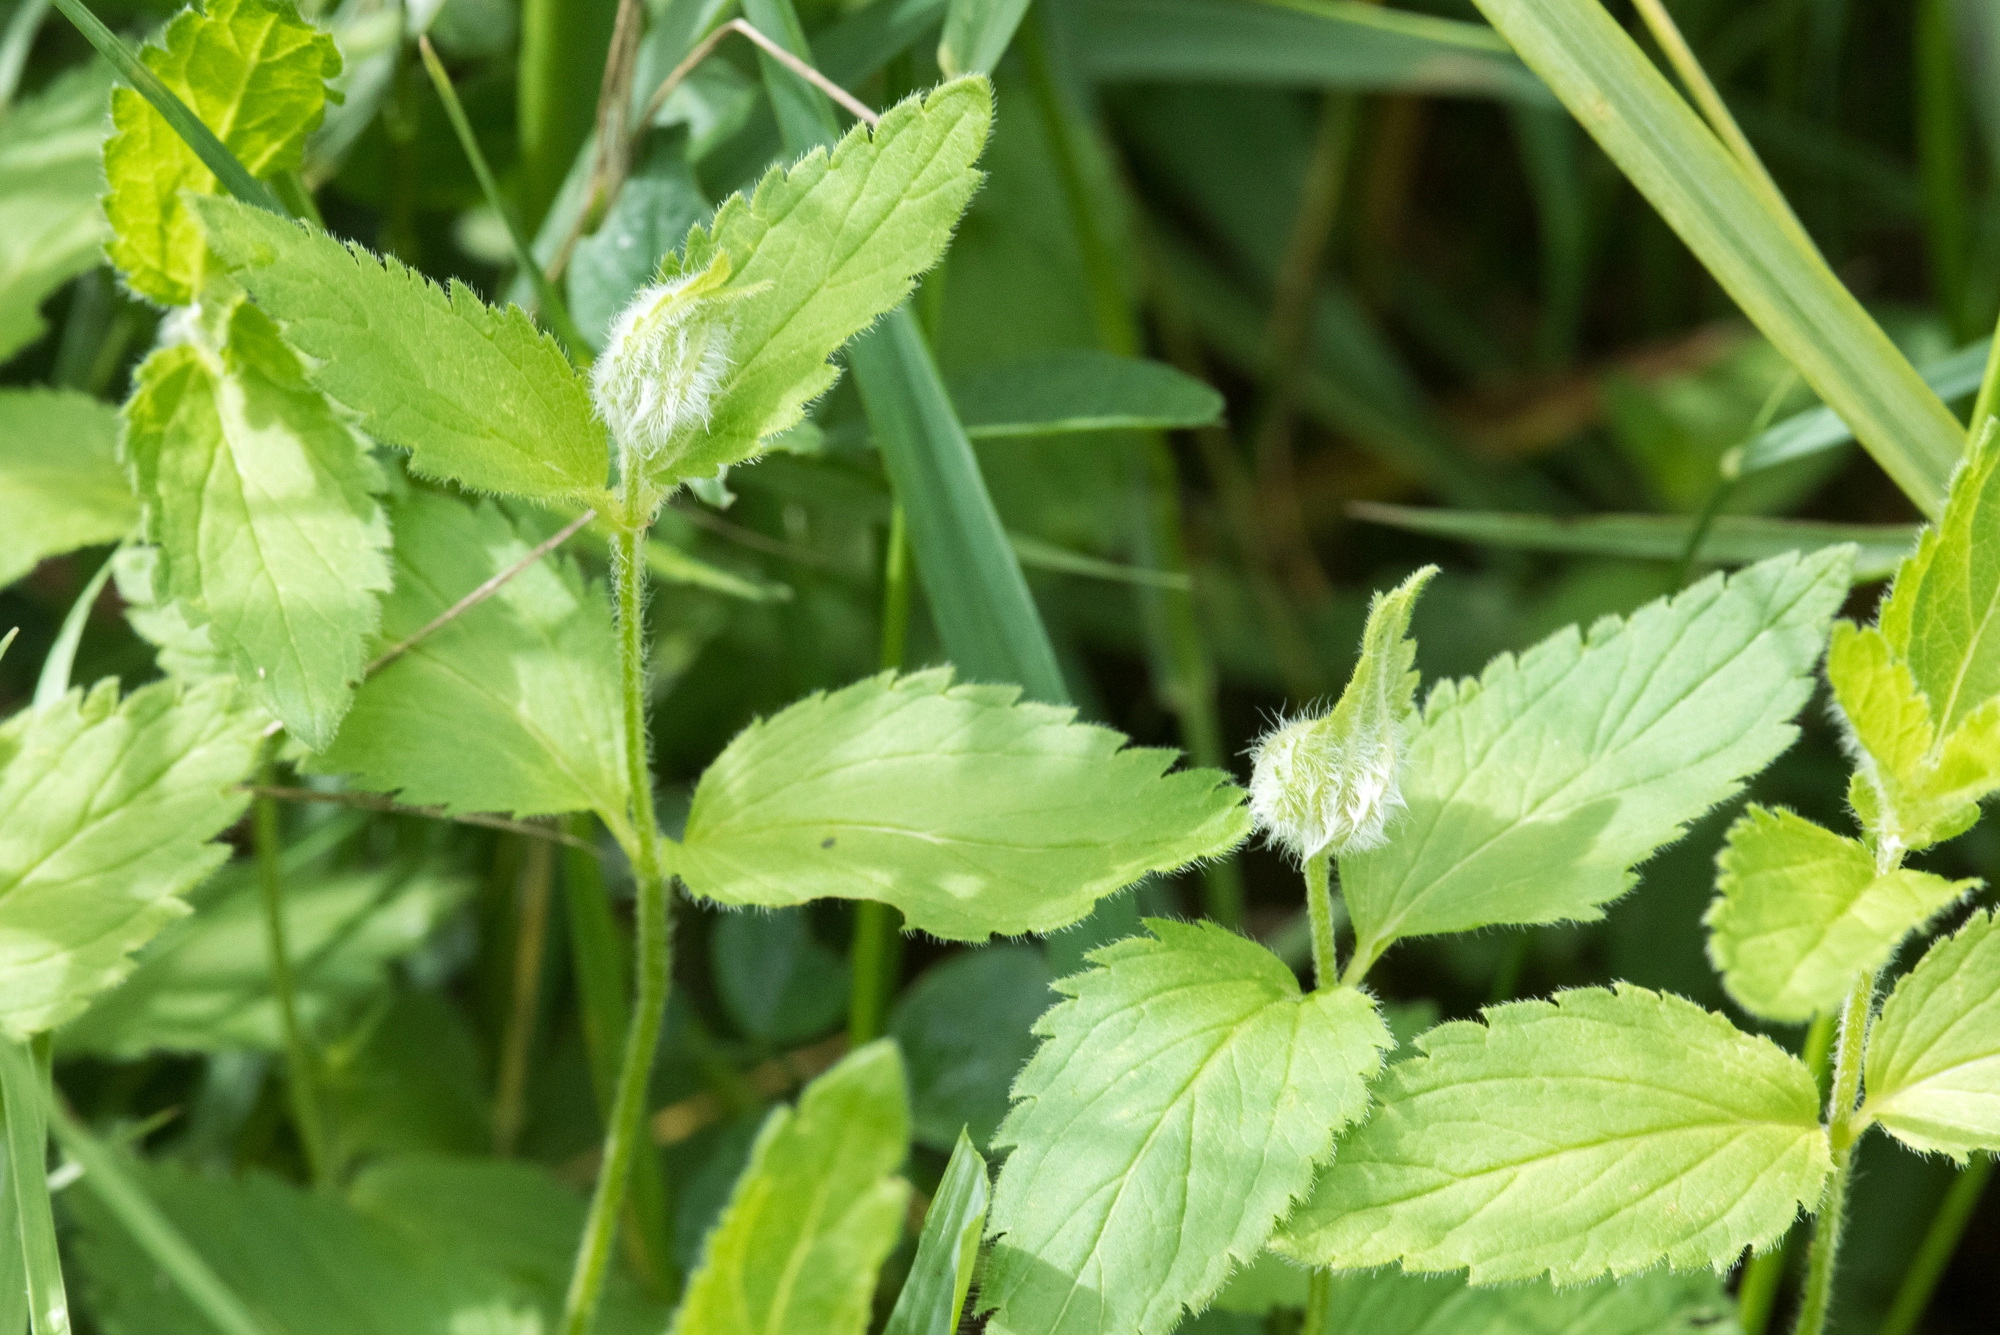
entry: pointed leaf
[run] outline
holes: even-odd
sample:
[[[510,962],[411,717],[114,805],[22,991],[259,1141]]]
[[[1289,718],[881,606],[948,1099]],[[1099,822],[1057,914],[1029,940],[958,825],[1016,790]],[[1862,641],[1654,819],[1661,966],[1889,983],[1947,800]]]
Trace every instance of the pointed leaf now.
[[[1647,1270],[1665,1260],[1675,1268],[1724,1267],[1747,1246],[1768,1246],[1818,1194],[1831,1160],[1812,1076],[1797,1058],[1685,1000],[1623,984],[1488,1008],[1483,1022],[1448,1022],[1416,1041],[1424,1055],[1394,1064],[1376,1085],[1377,1107],[1368,1124],[1342,1141],[1333,1164],[1273,1246],[1302,1263],[1352,1269],[1401,1262],[1409,1271],[1468,1269],[1476,1285],[1549,1277],[1563,1286]]]
[[[42,389],[0,390],[0,587],[14,583],[47,557],[124,538],[138,525],[138,506],[117,460],[118,418],[114,408],[79,392]]]
[[[683,844],[672,852],[676,870],[693,893],[724,903],[778,906],[828,896],[884,901],[901,909],[911,927],[956,941],[1052,930],[1082,918],[1097,900],[1141,878],[1235,846],[1246,832],[1241,792],[1208,769],[1165,774],[1172,753],[1131,747],[1115,731],[1074,722],[1074,710],[1020,702],[1018,687],[953,684],[947,668],[905,676],[879,675],[830,694],[816,694],[741,732],[702,776],[694,795]]]
[[[305,358],[312,383],[356,415],[369,435],[412,454],[412,468],[427,476],[448,478],[477,490],[548,499],[599,499],[607,482],[609,459],[604,430],[594,415],[587,388],[557,344],[516,307],[495,310],[458,282],[447,293],[401,263],[231,200],[207,198],[194,206],[214,252]]]
[[[999,1177],[989,1229],[997,1238],[980,1287],[992,1335],[1050,1335],[1107,1331],[1162,1335],[1215,1296],[1234,1267],[1252,1260],[1332,1150],[1334,1134],[1366,1112],[1369,1082],[1392,1041],[1371,998],[1349,987],[1301,994],[1292,971],[1268,951],[1215,925],[1148,920],[1153,936],[1128,938],[1092,953],[1094,968],[1056,983],[1068,997],[1036,1025],[1045,1042],[1014,1086],[1017,1104],[995,1141],[1014,1147]]]
[[[194,341],[161,349],[139,367],[136,390],[125,408],[125,452],[147,512],[148,533],[162,550],[155,586],[174,598],[189,626],[206,626],[215,649],[230,657],[245,688],[311,750],[328,746],[349,706],[380,611],[378,596],[389,588],[388,525],[374,496],[384,482],[364,443],[305,379],[297,359],[258,308],[241,302],[229,316],[220,348]]]
[[[1752,1013],[1773,1020],[1801,1022],[1835,1011],[1857,978],[1886,964],[1905,937],[1979,884],[1975,879],[1955,882],[1905,867],[1878,875],[1875,860],[1863,846],[1782,809],[1774,811],[1753,805],[1731,828],[1719,859],[1718,895],[1705,919],[1710,929],[1709,954],[1731,996]]]
[[[961,1132],[928,1211],[911,1269],[883,1335],[945,1335],[957,1331],[978,1260],[989,1200],[989,1182],[986,1161]]]
[[[322,123],[327,97],[326,81],[339,73],[342,61],[331,36],[300,20],[293,5],[277,0],[208,0],[205,8],[185,8],[165,30],[162,46],[147,46],[140,58],[182,100],[254,176],[269,176],[298,167],[306,138]],[[120,87],[112,94],[114,133],[104,148],[105,174],[111,184],[105,212],[115,232],[108,253],[133,289],[165,305],[192,303],[204,286],[206,250],[199,221],[189,210],[188,196],[215,194],[217,178],[152,105],[135,90]]]
[[[38,307],[63,284],[100,263],[107,227],[99,201],[103,188],[101,153],[111,89],[109,71],[98,63],[64,73],[39,94],[18,100],[0,120],[0,363],[42,336],[47,329]]]
[[[721,1218],[707,1240],[669,1335],[863,1335],[869,1326],[877,1271],[900,1237],[909,1185],[893,1175],[907,1153],[909,1128],[902,1064],[893,1043],[883,1040],[860,1048],[805,1088],[796,1109],[780,1108],[768,1116]]]
[[[1325,1335],[1365,1332],[1369,1335],[1513,1335],[1721,1335],[1734,1329],[1732,1303],[1714,1274],[1677,1275],[1658,1271],[1626,1282],[1602,1282],[1582,1287],[1554,1288],[1545,1283],[1489,1288],[1471,1287],[1457,1277],[1429,1277],[1384,1271],[1334,1276]]]
[[[399,793],[403,801],[458,810],[533,815],[595,809],[614,830],[624,826],[627,809],[615,638],[603,590],[584,583],[572,561],[558,553],[547,556],[370,676],[334,743],[309,763],[320,773],[351,773],[364,788]],[[524,559],[531,547],[491,501],[470,506],[438,495],[416,491],[394,508],[395,589],[385,600],[377,651],[412,637],[474,589]]]
[[[131,972],[130,954],[188,908],[179,897],[227,859],[228,848],[208,842],[234,822],[248,799],[235,786],[253,766],[260,720],[240,707],[236,685],[225,680],[184,689],[170,682],[147,686],[120,702],[114,678],[88,691],[73,690],[52,705],[22,712],[0,728],[0,971],[0,1028],[19,1038],[49,1029],[83,1010],[91,998]]]
[[[915,278],[936,263],[982,175],[974,165],[984,146],[992,116],[991,89],[984,78],[967,76],[890,108],[873,131],[858,125],[829,151],[816,149],[789,167],[770,171],[747,200],[739,194],[724,202],[709,225],[690,232],[682,256],[666,266],[670,277],[698,275],[726,259],[728,280],[716,295],[728,300],[728,367],[713,388],[704,431],[654,462],[654,480],[664,488],[746,458],[765,440],[801,421],[804,407],[830,387],[838,374],[827,358],[909,295]]]
[[[1370,961],[1393,939],[1498,924],[1594,919],[1635,880],[1630,870],[1789,746],[1797,731],[1787,722],[1811,695],[1811,675],[1831,618],[1848,590],[1849,548],[1767,560],[1727,578],[1712,576],[1671,599],[1649,604],[1624,621],[1606,617],[1585,633],[1570,627],[1518,656],[1502,655],[1477,679],[1441,683],[1430,693],[1401,781],[1408,809],[1385,848],[1341,859],[1341,885],[1358,932],[1358,957]]]
[[[1094,349],[1071,349],[978,369],[952,378],[949,393],[968,437],[975,440],[1104,430],[1188,428],[1219,422],[1225,404],[1218,391],[1166,364],[1116,355]]]
[[[1861,1114],[1921,1152],[1943,1152],[1962,1162],[1971,1150],[2000,1150],[2000,935],[1995,914],[1977,914],[1953,936],[1937,941],[1914,968],[1897,983],[1871,1032],[1866,1067],[1867,1098]]]

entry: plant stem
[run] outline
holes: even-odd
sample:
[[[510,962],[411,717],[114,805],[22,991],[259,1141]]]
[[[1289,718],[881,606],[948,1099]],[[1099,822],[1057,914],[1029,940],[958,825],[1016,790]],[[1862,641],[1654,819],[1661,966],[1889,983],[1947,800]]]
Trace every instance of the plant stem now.
[[[900,670],[905,664],[907,634],[911,608],[910,567],[906,512],[900,501],[892,502],[891,521],[884,558],[884,590],[879,662],[882,668]]]
[[[286,1055],[286,1086],[293,1117],[312,1181],[323,1189],[331,1185],[328,1147],[318,1099],[313,1059],[298,1021],[295,988],[284,918],[282,869],[280,863],[282,849],[277,800],[268,795],[256,798],[253,822],[253,841],[264,908],[271,979]],[[273,786],[275,763],[267,757],[261,776],[265,787]]]
[[[1836,1044],[1832,1091],[1828,1105],[1828,1124],[1833,1163],[1816,1220],[1802,1305],[1793,1335],[1823,1335],[1829,1311],[1836,1264],[1842,1234],[1853,1147],[1859,1133],[1853,1122],[1860,1085],[1862,1064],[1875,987],[1875,974],[1867,973],[1858,980],[1845,1003]]]
[[[888,1009],[901,977],[903,916],[891,905],[864,900],[857,906],[850,949],[851,984],[848,1031],[850,1046],[857,1047],[882,1035]],[[884,558],[884,582],[880,660],[882,669],[899,670],[904,666],[911,598],[906,513],[900,501],[892,504],[891,522]]]
[[[1769,1324],[1779,1287],[1785,1274],[1788,1250],[1782,1241],[1764,1253],[1753,1256],[1745,1267],[1737,1294],[1738,1323],[1745,1335],[1763,1335]]]
[[[645,521],[630,519],[614,540],[612,569],[617,605],[629,794],[633,831],[631,853],[636,883],[637,952],[635,1002],[621,1070],[607,1124],[604,1154],[566,1300],[561,1335],[587,1335],[603,1286],[638,1139],[643,1135],[648,1087],[670,987],[671,923],[661,845],[653,801],[647,743],[646,641],[644,623]]]
[[[1305,1315],[1301,1328],[1301,1335],[1325,1335],[1330,1316],[1333,1274],[1330,1270],[1318,1269],[1311,1272],[1308,1281]]]
[[[4,1114],[7,1157],[25,1274],[33,1335],[69,1335],[70,1321],[47,1182],[46,1092],[43,1076],[30,1045],[0,1035],[0,1114]]]
[[[1312,953],[1316,989],[1334,986],[1338,977],[1335,932],[1332,914],[1330,856],[1324,851],[1308,857],[1303,867],[1308,912],[1311,929]]]
[[[1991,1156],[1978,1155],[1963,1168],[1939,1208],[1917,1252],[1877,1335],[1912,1335],[1929,1304],[1935,1286],[1950,1261],[1992,1175],[1995,1161]]]
[[[512,975],[512,995],[502,1045],[493,1123],[494,1150],[497,1156],[510,1156],[515,1150],[524,1121],[527,1074],[535,1032],[545,954],[553,865],[553,844],[547,840],[527,844],[518,897],[518,920]]]

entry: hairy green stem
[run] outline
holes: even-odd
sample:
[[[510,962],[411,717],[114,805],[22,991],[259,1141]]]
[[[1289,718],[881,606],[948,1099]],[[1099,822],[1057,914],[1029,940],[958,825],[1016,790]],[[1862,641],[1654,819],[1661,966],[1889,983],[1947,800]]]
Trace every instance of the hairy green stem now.
[[[1301,1328],[1301,1335],[1325,1335],[1330,1318],[1333,1275],[1330,1270],[1320,1269],[1311,1272],[1308,1281],[1305,1315]]]
[[[295,987],[287,938],[283,899],[282,844],[276,798],[261,796],[256,799],[253,821],[253,841],[264,911],[271,982],[286,1054],[286,1088],[296,1129],[313,1182],[324,1189],[333,1185],[329,1147],[318,1094],[314,1058],[298,1020]],[[261,776],[264,787],[274,787],[275,763],[267,757]]]
[[[1310,856],[1304,863],[1303,869],[1310,926],[1316,989],[1334,986],[1338,977],[1335,931],[1332,909],[1330,855],[1323,851]]]
[[[1827,1321],[1839,1248],[1841,1243],[1854,1144],[1861,1130],[1854,1121],[1875,987],[1875,974],[1867,973],[1856,982],[1843,1009],[1835,1052],[1832,1090],[1828,1105],[1828,1123],[1833,1163],[1816,1219],[1802,1304],[1793,1335],[1822,1335]]]
[[[1913,1335],[1930,1302],[1935,1286],[1949,1263],[1993,1173],[1995,1160],[1991,1156],[1977,1155],[1960,1172],[1933,1219],[1877,1335]]]
[[[633,830],[631,856],[636,882],[637,953],[634,1009],[607,1128],[602,1163],[572,1275],[561,1328],[562,1335],[587,1335],[604,1283],[638,1140],[645,1134],[646,1096],[670,987],[671,924],[661,843],[654,807],[647,744],[646,640],[644,627],[645,527],[643,520],[619,531],[614,541],[612,570],[617,608],[629,794]]]

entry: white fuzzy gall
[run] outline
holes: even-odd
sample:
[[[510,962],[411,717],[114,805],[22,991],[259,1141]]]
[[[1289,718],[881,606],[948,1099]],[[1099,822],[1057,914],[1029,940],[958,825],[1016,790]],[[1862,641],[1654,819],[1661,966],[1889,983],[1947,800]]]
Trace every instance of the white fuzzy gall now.
[[[1270,732],[1254,747],[1249,806],[1257,827],[1301,862],[1324,851],[1338,855],[1381,847],[1390,818],[1404,806],[1399,784],[1401,745],[1395,723],[1349,730],[1337,713],[1294,720]]]
[[[715,397],[730,367],[732,298],[717,291],[730,275],[726,254],[701,273],[682,276],[641,289],[612,323],[604,353],[592,367],[592,389],[597,408],[622,449],[648,461],[668,459],[709,424]]]

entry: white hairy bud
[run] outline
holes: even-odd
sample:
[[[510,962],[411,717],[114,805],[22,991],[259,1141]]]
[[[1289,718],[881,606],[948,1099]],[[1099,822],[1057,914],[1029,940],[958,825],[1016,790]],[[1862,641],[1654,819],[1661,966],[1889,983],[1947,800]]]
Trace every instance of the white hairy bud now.
[[[1417,676],[1412,670],[1416,646],[1406,636],[1416,598],[1437,569],[1425,566],[1393,591],[1374,598],[1354,674],[1332,710],[1282,723],[1256,744],[1249,793],[1252,818],[1270,841],[1290,851],[1301,862],[1323,853],[1342,854],[1367,851],[1385,844],[1391,821],[1405,805],[1399,783],[1407,720],[1411,713]]]
[[[709,425],[716,396],[730,367],[732,296],[719,290],[731,275],[728,257],[722,253],[703,272],[679,276],[641,289],[612,323],[604,354],[593,364],[592,386],[596,407],[622,449],[646,461],[669,459]]]
[[[1404,806],[1398,781],[1402,748],[1395,723],[1351,731],[1342,727],[1338,712],[1296,719],[1268,733],[1254,748],[1249,806],[1257,826],[1301,861],[1323,852],[1360,852],[1383,845],[1389,819]]]

